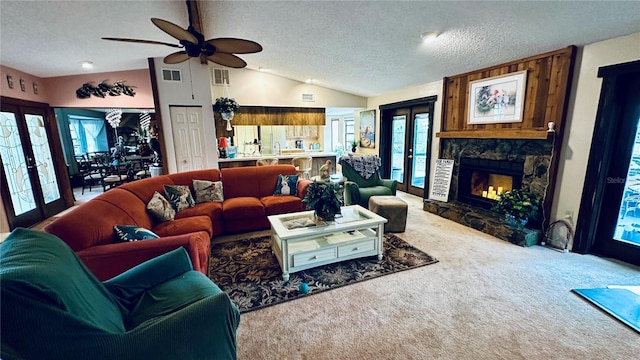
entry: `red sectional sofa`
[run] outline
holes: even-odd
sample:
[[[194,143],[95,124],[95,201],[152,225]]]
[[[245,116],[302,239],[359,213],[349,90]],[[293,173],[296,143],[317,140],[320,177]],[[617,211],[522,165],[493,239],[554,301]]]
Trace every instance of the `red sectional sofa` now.
[[[94,274],[101,280],[107,280],[147,260],[183,246],[189,254],[194,269],[208,275],[211,238],[223,234],[269,229],[268,215],[304,210],[302,200],[310,180],[298,180],[297,196],[273,196],[278,175],[296,175],[296,168],[292,165],[275,165],[270,166],[199,170],[154,177],[131,182],[110,190],[87,202],[48,225],[44,230],[59,237],[71,247]],[[187,185],[192,188],[193,180],[223,181],[224,202],[205,202],[176,213],[175,220],[157,223],[145,208],[156,191],[164,195],[164,185]],[[161,238],[151,240],[126,242],[119,241],[114,232],[114,225],[136,225],[151,230]]]

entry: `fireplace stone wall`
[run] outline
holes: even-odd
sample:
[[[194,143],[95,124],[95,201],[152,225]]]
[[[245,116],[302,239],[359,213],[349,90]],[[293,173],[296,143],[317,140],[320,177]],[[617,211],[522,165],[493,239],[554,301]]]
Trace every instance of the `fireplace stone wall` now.
[[[526,246],[533,245],[538,242],[540,235],[540,230],[520,229],[508,225],[503,222],[500,215],[488,210],[458,201],[458,184],[460,169],[460,159],[464,157],[469,158],[514,161],[520,161],[524,163],[522,179],[520,188],[539,196],[545,201],[550,177],[549,175],[553,144],[551,140],[530,139],[526,140],[504,139],[478,139],[456,138],[443,138],[440,143],[441,149],[440,159],[454,159],[454,164],[448,202],[442,202],[434,200],[425,200],[424,210],[431,212],[465,225],[519,245]],[[548,208],[550,204],[545,202]],[[534,222],[534,226],[540,225]]]

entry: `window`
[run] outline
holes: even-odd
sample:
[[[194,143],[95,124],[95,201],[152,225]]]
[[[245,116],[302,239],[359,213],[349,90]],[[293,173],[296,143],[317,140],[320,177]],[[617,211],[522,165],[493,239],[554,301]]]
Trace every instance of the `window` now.
[[[101,119],[69,115],[69,127],[75,155],[82,155],[88,152],[103,151],[109,151],[108,141],[107,139],[105,121]]]
[[[344,145],[346,149],[350,148],[355,139],[354,132],[354,118],[352,117],[345,117],[344,120],[344,125],[345,143]]]

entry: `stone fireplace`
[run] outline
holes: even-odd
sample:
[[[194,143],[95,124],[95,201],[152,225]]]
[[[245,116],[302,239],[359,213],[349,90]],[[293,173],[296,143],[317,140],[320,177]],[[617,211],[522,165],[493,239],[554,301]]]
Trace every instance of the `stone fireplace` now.
[[[512,189],[522,189],[528,191],[545,199],[550,177],[549,175],[553,141],[536,139],[521,140],[511,139],[487,139],[441,138],[441,159],[454,159],[454,165],[448,202],[425,200],[424,210],[428,211],[470,227],[522,246],[527,246],[536,244],[540,235],[540,230],[520,229],[505,224],[500,215],[490,210],[495,201],[495,196]],[[539,221],[531,224],[534,229],[541,228]]]

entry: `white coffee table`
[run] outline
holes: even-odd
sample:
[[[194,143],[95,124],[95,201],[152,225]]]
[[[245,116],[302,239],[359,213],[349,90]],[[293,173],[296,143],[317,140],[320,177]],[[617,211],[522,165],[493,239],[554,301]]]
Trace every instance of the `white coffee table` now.
[[[288,282],[290,273],[341,261],[377,255],[380,260],[383,256],[383,227],[386,219],[358,205],[341,207],[342,216],[336,217],[336,222],[315,222],[313,211],[308,211],[268,216],[272,231],[272,249],[278,260],[283,272],[283,279]]]

